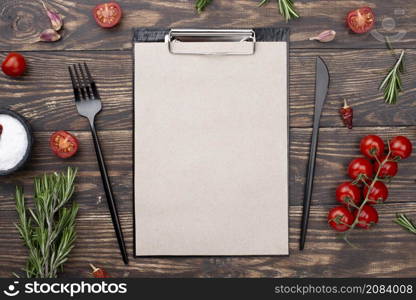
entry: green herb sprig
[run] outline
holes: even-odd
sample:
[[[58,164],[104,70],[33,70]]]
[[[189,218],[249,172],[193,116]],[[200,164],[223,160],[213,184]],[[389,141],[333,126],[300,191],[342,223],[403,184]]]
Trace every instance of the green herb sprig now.
[[[29,252],[27,261],[24,270],[28,278],[56,278],[59,271],[63,269],[63,265],[67,260],[69,254],[73,247],[76,236],[75,229],[75,222],[78,209],[78,205],[74,202],[69,206],[64,206],[68,203],[74,192],[74,183],[77,171],[68,167],[66,172],[60,173],[46,174],[34,180],[34,209],[27,207],[22,188],[16,186],[16,209],[20,220],[16,226],[23,241]]]
[[[414,234],[416,234],[416,225],[409,219],[408,219],[406,215],[402,214],[398,214],[397,213],[396,218],[394,221],[395,223],[401,226],[410,232]]]
[[[299,18],[300,16],[296,11],[294,5],[293,0],[277,0],[280,14],[285,18],[286,22],[293,18]],[[261,3],[260,1],[259,6],[262,6],[268,3],[270,1],[268,0],[261,0]]]
[[[196,2],[195,7],[198,13],[201,13],[210,3],[211,5],[212,0],[196,0]]]
[[[382,82],[379,89],[384,91],[384,98],[386,103],[391,104],[396,104],[398,95],[403,89],[402,82],[400,77],[404,70],[404,57],[405,51],[403,50],[400,55],[395,64],[392,66],[387,75]]]

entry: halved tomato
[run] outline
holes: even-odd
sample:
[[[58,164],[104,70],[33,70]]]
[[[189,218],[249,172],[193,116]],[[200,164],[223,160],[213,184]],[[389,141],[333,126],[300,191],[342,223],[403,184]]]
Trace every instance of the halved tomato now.
[[[110,2],[106,3],[103,3],[96,6],[93,10],[93,15],[98,25],[104,28],[110,28],[116,26],[119,22],[122,16],[122,10],[119,4],[115,2]]]
[[[53,133],[50,139],[50,147],[54,154],[61,158],[68,158],[76,154],[76,153],[78,149],[78,145],[79,143],[76,137],[69,133],[65,131],[58,131],[54,133]]]
[[[358,9],[350,11],[347,16],[346,19],[347,26],[354,32],[357,33],[364,33],[370,31],[374,25],[375,21],[375,16],[371,8],[369,7],[363,7]]]

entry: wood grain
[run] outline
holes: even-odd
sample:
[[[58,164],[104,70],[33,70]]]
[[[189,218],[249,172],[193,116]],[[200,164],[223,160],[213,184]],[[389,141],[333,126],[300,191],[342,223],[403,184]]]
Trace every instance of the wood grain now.
[[[97,82],[104,104],[104,109],[97,119],[98,128],[102,130],[119,130],[132,129],[132,101],[133,96],[132,85],[132,51],[84,52],[25,52],[29,66],[28,73],[19,80],[0,76],[0,107],[7,106],[21,113],[29,119],[35,130],[47,131],[63,129],[72,130],[88,130],[88,123],[77,114],[73,101],[73,94],[68,75],[67,65],[84,61],[88,63]],[[416,50],[408,50],[406,58],[406,72],[403,76],[404,93],[400,96],[397,105],[389,105],[384,103],[378,87],[390,66],[395,62],[389,50],[371,50],[319,50],[293,50],[290,55],[290,127],[311,127],[313,115],[316,56],[321,55],[328,64],[331,77],[330,89],[321,120],[321,127],[343,127],[338,110],[342,106],[343,98],[348,99],[354,110],[354,125],[359,127],[372,126],[406,126],[415,125],[416,104],[413,100],[416,96],[415,80],[411,75],[416,73]],[[0,60],[5,54],[4,52],[0,54]]]
[[[411,1],[396,0],[371,2],[347,0],[318,1],[310,0],[295,0],[296,8],[302,17],[287,24],[279,14],[275,0],[263,7],[258,7],[259,0],[216,0],[199,16],[194,9],[194,0],[166,0],[160,1],[144,0],[140,1],[126,0],[120,1],[124,14],[121,24],[117,27],[109,30],[99,28],[93,19],[91,11],[94,6],[103,1],[97,0],[90,1],[76,0],[49,0],[48,3],[66,17],[62,40],[52,44],[35,43],[41,31],[49,26],[40,1],[12,0],[1,0],[0,5],[0,49],[5,51],[14,50],[89,50],[115,50],[131,48],[132,27],[199,28],[245,28],[275,26],[288,26],[291,30],[292,48],[384,48],[383,36],[399,39],[398,47],[415,48],[416,30],[412,19],[416,12],[416,8]],[[345,26],[345,16],[351,10],[366,5],[370,5],[378,18],[374,32],[360,35],[350,33]],[[326,29],[337,30],[337,40],[327,44],[307,40]]]
[[[24,169],[13,175],[0,178],[0,277],[10,277],[24,265],[26,253],[13,224],[16,220],[13,197],[15,185],[23,185],[30,196],[33,176],[64,169],[65,164],[80,168],[75,199],[81,206],[77,224],[78,238],[62,277],[89,277],[89,262],[105,267],[116,277],[395,277],[414,277],[416,271],[415,238],[392,222],[396,212],[403,212],[416,221],[415,155],[401,163],[399,173],[389,186],[390,196],[387,203],[379,208],[380,222],[373,230],[356,232],[352,240],[359,248],[348,247],[326,224],[326,211],[335,204],[334,193],[336,186],[347,178],[345,170],[349,161],[359,155],[358,142],[366,134],[380,134],[384,139],[400,134],[415,140],[416,91],[413,76],[416,72],[416,29],[413,18],[416,8],[411,1],[397,0],[386,1],[318,0],[295,0],[296,6],[303,18],[285,23],[278,13],[275,0],[259,9],[257,0],[216,0],[200,16],[194,12],[194,0],[120,1],[124,11],[122,23],[114,29],[106,30],[99,28],[92,19],[91,8],[102,0],[47,0],[51,6],[66,16],[61,41],[54,43],[35,43],[40,32],[49,26],[40,1],[0,0],[0,61],[10,51],[23,51],[30,67],[23,78],[13,79],[0,75],[0,107],[10,107],[28,118],[33,127],[36,140],[31,161]],[[97,82],[104,104],[104,110],[98,118],[97,123],[120,212],[130,255],[133,249],[132,180],[132,43],[132,27],[215,27],[219,28],[258,27],[263,26],[289,26],[291,31],[290,70],[290,257],[199,257],[137,258],[127,267],[122,263],[106,203],[87,122],[76,114],[66,65],[84,61],[88,63]],[[297,251],[305,175],[313,114],[315,61],[319,54],[327,62],[331,75],[331,85],[322,116],[312,208],[307,245],[303,252]],[[382,41],[383,36],[395,37],[398,32],[405,33],[393,46],[406,49],[407,72],[403,75],[404,91],[397,105],[384,105],[378,86],[394,60]],[[349,9],[370,4],[377,16],[376,32],[361,35],[351,34],[345,29],[344,18]],[[71,130],[81,141],[80,151],[76,157],[63,161],[53,156],[48,148],[48,138],[53,130]],[[354,109],[354,130],[343,128],[338,114],[343,98],[348,98]],[[307,40],[325,29],[337,30],[336,40],[326,44]],[[388,30],[389,21],[394,29]]]
[[[74,132],[80,142],[80,152],[73,158],[66,160],[62,160],[54,156],[49,149],[48,142],[50,132],[35,132],[36,141],[31,162],[22,170],[10,176],[3,177],[0,184],[0,210],[14,210],[14,204],[13,195],[16,184],[25,186],[28,195],[31,195],[31,187],[34,176],[47,172],[53,172],[61,170],[67,165],[79,168],[76,200],[80,203],[82,209],[100,212],[107,211],[106,200],[102,187],[100,175],[91,138],[90,132]],[[360,156],[359,149],[360,138],[368,134],[378,134],[385,140],[399,134],[407,136],[411,141],[416,141],[416,132],[414,127],[405,128],[401,127],[377,127],[372,128],[358,128],[351,130],[344,128],[324,128],[320,130],[316,172],[314,182],[313,205],[330,205],[335,204],[335,188],[344,181],[349,180],[346,173],[347,166],[352,159]],[[115,195],[121,210],[126,212],[132,210],[133,189],[132,136],[131,131],[104,131],[100,133],[104,153],[112,181]],[[311,134],[311,130],[306,128],[292,128],[290,132],[291,141],[290,146],[290,205],[297,206],[303,203],[304,186]],[[388,203],[407,203],[414,202],[416,198],[416,175],[414,171],[416,167],[416,154],[399,164],[399,173],[388,186],[390,191]]]
[[[413,250],[416,242],[415,237],[392,222],[396,212],[412,212],[408,216],[416,220],[416,203],[399,205],[387,204],[380,209],[380,223],[370,231],[357,230],[350,239],[358,248],[352,248],[339,238],[326,224],[327,207],[313,207],[311,211],[310,227],[306,248],[302,253],[298,251],[298,241],[301,213],[301,207],[295,206],[290,208],[290,256],[282,257],[264,256],[258,257],[198,257],[132,258],[129,266],[125,266],[121,260],[109,214],[105,212],[89,211],[81,210],[77,223],[78,240],[61,277],[89,277],[89,263],[104,267],[115,277],[349,277],[353,276],[364,277],[414,277],[416,270],[416,257]],[[10,277],[12,272],[18,272],[24,264],[26,252],[13,225],[17,216],[0,210],[0,277]],[[122,212],[121,217],[130,257],[133,249],[132,212]]]

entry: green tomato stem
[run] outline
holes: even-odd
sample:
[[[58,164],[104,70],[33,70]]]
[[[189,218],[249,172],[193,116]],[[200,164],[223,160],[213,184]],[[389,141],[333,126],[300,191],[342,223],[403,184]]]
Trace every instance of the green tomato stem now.
[[[363,179],[363,181],[368,187],[367,195],[366,196],[364,200],[358,208],[357,216],[356,217],[350,227],[345,233],[345,240],[347,237],[356,226],[359,222],[359,218],[362,210],[364,206],[368,203],[369,199],[369,196],[372,189],[377,181],[380,181],[379,174],[382,168],[389,158],[391,153],[390,146],[388,154],[382,162],[379,162],[379,166],[373,180],[371,184],[369,186]],[[379,161],[377,157],[376,159]]]

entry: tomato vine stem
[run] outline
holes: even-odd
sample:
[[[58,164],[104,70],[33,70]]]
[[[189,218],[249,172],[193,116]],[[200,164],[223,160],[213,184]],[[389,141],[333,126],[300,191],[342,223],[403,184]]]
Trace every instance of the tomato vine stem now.
[[[386,162],[389,161],[389,158],[391,154],[391,150],[389,145],[389,150],[387,156],[381,161],[379,160],[377,156],[375,156],[375,158],[379,164],[377,171],[370,185],[366,182],[366,175],[364,179],[362,175],[359,179],[364,183],[364,184],[368,186],[368,190],[364,200],[361,204],[357,209],[358,209],[356,216],[353,222],[349,227],[349,228],[344,234],[344,239],[348,244],[353,245],[348,241],[348,237],[351,232],[356,226],[359,222],[359,218],[362,210],[365,205],[369,202],[369,196],[371,192],[372,189],[377,181],[382,181],[379,177],[380,172]]]

